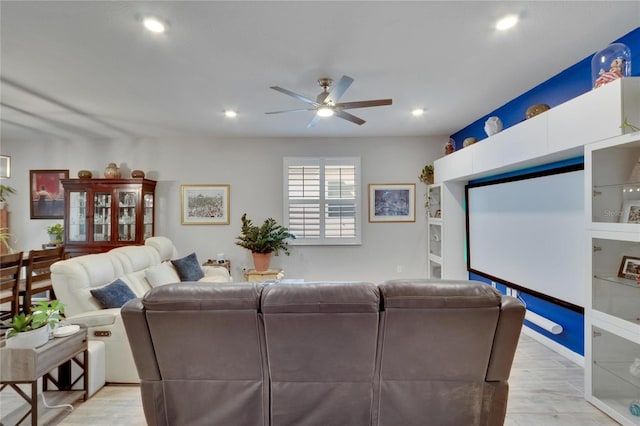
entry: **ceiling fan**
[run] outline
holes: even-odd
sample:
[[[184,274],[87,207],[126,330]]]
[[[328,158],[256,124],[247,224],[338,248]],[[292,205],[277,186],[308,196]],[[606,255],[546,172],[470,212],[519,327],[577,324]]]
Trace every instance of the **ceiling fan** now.
[[[310,105],[310,107],[290,110],[268,112],[265,114],[276,114],[289,112],[310,111],[316,111],[316,113],[307,126],[309,128],[314,126],[321,117],[336,116],[359,125],[365,124],[365,120],[358,117],[343,110],[349,109],[391,105],[393,99],[383,99],[363,101],[345,102],[337,102],[353,82],[353,78],[346,76],[342,76],[335,86],[332,87],[333,80],[330,78],[322,78],[318,79],[318,83],[323,90],[317,97],[315,101],[309,98],[277,86],[271,86],[270,88],[300,100]]]

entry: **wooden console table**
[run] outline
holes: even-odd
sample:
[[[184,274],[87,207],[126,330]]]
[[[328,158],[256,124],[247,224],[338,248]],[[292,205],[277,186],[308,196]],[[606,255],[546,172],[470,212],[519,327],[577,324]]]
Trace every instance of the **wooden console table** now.
[[[0,347],[0,392],[9,386],[28,403],[17,408],[0,419],[2,424],[11,425],[21,424],[31,416],[31,425],[46,424],[60,414],[60,409],[47,409],[38,394],[37,380],[42,377],[43,392],[48,405],[72,404],[80,399],[86,400],[88,387],[88,349],[86,329],[83,329],[71,336],[51,339],[47,344],[35,349],[17,349]],[[50,372],[66,362],[73,361],[82,368],[82,373],[75,381],[83,380],[83,390],[56,390],[48,391],[49,381],[57,388],[61,387],[58,380],[51,376]],[[18,384],[31,384],[31,396],[20,388]],[[83,352],[84,356],[82,360],[77,357]]]

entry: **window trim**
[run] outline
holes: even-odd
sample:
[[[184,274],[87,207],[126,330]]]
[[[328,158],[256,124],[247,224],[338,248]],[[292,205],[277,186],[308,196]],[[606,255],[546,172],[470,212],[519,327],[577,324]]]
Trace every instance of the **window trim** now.
[[[361,161],[360,157],[283,157],[283,217],[284,226],[289,227],[289,205],[298,202],[295,200],[290,200],[288,195],[289,185],[289,166],[303,166],[307,165],[320,167],[320,180],[321,182],[319,203],[321,207],[321,236],[317,238],[299,238],[287,240],[290,245],[334,246],[355,245],[362,245],[362,191],[361,168]],[[355,212],[354,216],[355,220],[355,237],[336,237],[328,238],[322,235],[326,232],[324,218],[324,213],[327,202],[325,198],[326,189],[324,176],[325,176],[325,166],[338,166],[342,165],[355,167]]]

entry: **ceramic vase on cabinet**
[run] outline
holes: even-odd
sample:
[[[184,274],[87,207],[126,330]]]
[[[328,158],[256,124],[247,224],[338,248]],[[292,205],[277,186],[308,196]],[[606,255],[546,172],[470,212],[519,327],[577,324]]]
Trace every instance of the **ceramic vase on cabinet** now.
[[[104,172],[104,177],[110,179],[116,179],[120,178],[120,171],[116,163],[109,163],[105,169]]]

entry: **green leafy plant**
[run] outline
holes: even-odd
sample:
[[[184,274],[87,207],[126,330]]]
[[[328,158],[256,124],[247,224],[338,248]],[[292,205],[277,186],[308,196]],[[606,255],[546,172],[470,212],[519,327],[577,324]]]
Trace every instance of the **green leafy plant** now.
[[[60,224],[57,224],[47,227],[47,232],[50,236],[54,237],[54,241],[62,241],[63,237],[64,227]]]
[[[251,251],[253,253],[273,253],[278,256],[280,249],[288,256],[289,254],[288,245],[285,239],[295,239],[295,235],[291,234],[286,227],[280,225],[272,218],[267,218],[261,226],[254,225],[251,220],[246,218],[246,213],[241,217],[242,223],[241,234],[237,239],[236,244]]]
[[[13,250],[10,246],[9,241],[12,236],[9,232],[8,234],[8,228],[0,228],[0,244],[4,245],[7,249],[8,252],[12,254]]]
[[[13,319],[3,323],[8,327],[9,331],[6,338],[10,338],[22,332],[32,331],[47,325],[53,327],[63,319],[64,305],[56,299],[52,301],[42,301],[37,303],[33,308],[31,313],[27,314],[23,312],[13,317]]]
[[[419,176],[419,180],[424,183],[427,184],[432,184],[433,182],[434,170],[434,166],[432,165],[425,165],[421,172]]]
[[[9,195],[13,194],[17,191],[13,188],[9,186],[3,185],[0,184],[0,202],[6,202]]]

